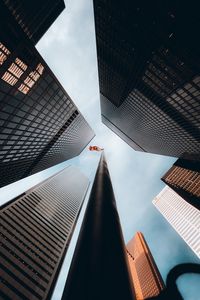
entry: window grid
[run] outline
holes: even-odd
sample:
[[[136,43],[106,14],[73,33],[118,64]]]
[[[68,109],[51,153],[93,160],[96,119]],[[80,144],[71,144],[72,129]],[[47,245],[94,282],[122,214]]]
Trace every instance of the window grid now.
[[[195,39],[193,44],[182,39],[181,35],[177,35],[172,31],[168,36],[167,32],[172,25],[170,18],[165,19],[166,16],[170,16],[170,12],[157,7],[145,5],[141,8],[133,3],[123,7],[111,1],[109,3],[99,0],[94,2],[97,49],[102,116],[117,134],[121,137],[136,150],[140,149],[149,152],[173,156],[179,156],[185,152],[200,153],[200,121],[199,117],[200,97],[200,89],[198,85],[200,70],[200,65]],[[157,22],[162,25],[156,26]],[[194,22],[198,23],[197,18]]]
[[[60,263],[69,243],[72,232],[89,183],[87,178],[75,168],[69,167],[52,177],[35,188],[28,191],[24,196],[20,197],[4,207],[1,211],[0,226],[1,245],[0,250],[1,262],[4,271],[1,275],[6,285],[1,288],[8,296],[10,290],[16,289],[16,293],[21,293],[21,297],[42,300],[49,298],[49,292],[54,278],[60,266]],[[60,219],[60,224],[63,229],[63,238],[55,234],[53,230],[55,224],[58,229],[60,227],[54,222]],[[45,211],[45,222],[43,218],[44,204],[50,209]],[[29,205],[29,200],[33,201],[35,199],[35,205]],[[41,219],[38,213],[38,207],[41,212]],[[76,184],[78,188],[74,190],[73,185]],[[67,217],[69,212],[72,218]],[[59,218],[60,213],[63,215]],[[49,188],[51,189],[49,194]]]
[[[0,66],[3,65],[3,64],[6,60],[10,54],[10,52],[0,41]]]
[[[12,57],[8,58],[6,72],[12,72],[12,76],[19,82],[12,86],[0,78],[0,166],[1,170],[0,179],[0,187],[22,178],[33,172],[32,168],[41,158],[46,152],[56,141],[61,130],[65,128],[65,125],[77,109],[73,102],[61,86],[45,63],[37,52],[35,48],[28,43],[12,51]],[[56,151],[56,161],[60,162],[70,157],[75,156],[80,153],[85,146],[94,135],[87,122],[83,123],[84,128],[80,128],[79,140],[74,146],[73,142],[73,131],[78,130],[74,126],[70,136],[71,147],[69,144],[69,151],[59,156]],[[27,95],[20,91],[23,83],[29,90]],[[0,51],[8,54],[1,44]],[[49,160],[49,166],[54,164],[53,153],[52,155],[52,162]],[[38,170],[43,170],[43,166],[38,166]],[[83,116],[79,112],[79,117],[84,120]],[[84,136],[81,132],[85,133],[88,129],[88,133]],[[15,44],[14,37],[12,43]],[[74,138],[76,138],[76,133],[74,133]],[[6,74],[2,67],[3,73]],[[77,122],[74,118],[73,122]]]

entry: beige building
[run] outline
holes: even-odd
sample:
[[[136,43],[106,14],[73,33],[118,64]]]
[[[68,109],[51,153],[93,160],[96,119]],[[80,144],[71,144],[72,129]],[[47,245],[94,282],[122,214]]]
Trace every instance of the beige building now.
[[[126,247],[127,252],[130,271],[137,300],[142,300],[151,297],[159,295],[160,293],[165,287],[164,283],[151,253],[142,233],[138,231],[133,238],[129,242]]]

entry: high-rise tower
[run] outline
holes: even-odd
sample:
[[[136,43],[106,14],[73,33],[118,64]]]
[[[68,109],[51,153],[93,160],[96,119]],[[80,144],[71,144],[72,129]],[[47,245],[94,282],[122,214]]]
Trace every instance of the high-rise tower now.
[[[126,248],[131,275],[136,297],[137,300],[147,299],[151,297],[159,295],[160,293],[165,287],[164,283],[151,253],[142,233],[138,231],[133,238],[129,242],[126,246]]]
[[[23,31],[4,4],[0,1],[0,13],[2,17],[0,21],[0,126],[0,187],[8,184],[49,167],[80,154],[80,153],[94,136],[94,132],[71,99]]]
[[[200,230],[199,226],[200,218],[200,211],[188,203],[180,196],[177,193],[167,186],[154,198],[153,203],[155,206],[165,218],[183,239],[189,246],[200,259]]]
[[[162,178],[163,181],[188,202],[196,207],[196,208],[200,209],[200,159],[199,155],[193,156],[184,155],[183,157],[177,160],[174,164],[166,173]]]
[[[200,121],[199,117],[200,81],[200,63],[199,59],[200,45],[196,40],[199,33],[199,3],[192,0],[192,4],[185,1],[169,1],[165,3],[158,1],[107,0],[94,0],[94,9],[97,49],[99,78],[102,122],[117,134],[135,150],[178,157],[185,152],[200,153]]]
[[[36,0],[2,0],[9,10],[19,25],[30,40],[35,44],[39,41],[39,40],[52,24],[58,16],[64,9],[65,5],[63,0],[42,0],[44,1]]]
[[[72,261],[63,294],[62,300],[73,300],[77,299],[88,300],[109,300],[113,299],[118,300],[124,299],[129,300],[135,300],[134,292],[128,270],[126,253],[120,223],[110,177],[105,158],[102,154],[96,174],[85,214]]]
[[[16,300],[27,299],[38,300],[49,299],[63,259],[69,244],[72,233],[90,181],[76,168],[70,166],[45,181],[37,186],[31,189],[2,207],[0,213],[0,222],[1,226],[0,233],[0,278],[0,298]]]

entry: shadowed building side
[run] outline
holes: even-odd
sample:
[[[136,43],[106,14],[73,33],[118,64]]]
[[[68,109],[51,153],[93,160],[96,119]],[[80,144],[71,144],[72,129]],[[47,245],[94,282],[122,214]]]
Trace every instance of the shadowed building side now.
[[[75,122],[69,122],[67,129],[63,126],[61,134],[55,136],[51,147],[47,147],[38,159],[34,163],[30,168],[27,175],[33,174],[41,170],[41,169],[45,169],[56,164],[60,163],[60,162],[71,158],[80,154],[87,145],[94,137],[94,133],[93,131],[87,122],[79,112],[75,110],[75,118],[76,118]]]
[[[65,5],[63,0],[42,0],[44,1],[36,0],[2,0],[10,11],[16,22],[21,28],[30,40],[35,44],[36,44],[49,28],[59,15],[64,9]]]
[[[142,233],[138,231],[133,238],[129,242],[126,246],[126,249],[128,258],[129,266],[132,278],[132,280],[137,300],[142,300],[150,298],[148,297],[158,296],[165,287],[163,280],[158,269],[148,246],[146,242]]]
[[[0,187],[11,183],[68,159],[78,155],[86,146],[94,136],[94,132],[48,66],[37,51],[30,40],[26,36],[19,26],[17,26],[13,17],[4,4],[0,1],[0,10],[2,18],[0,18],[0,28],[5,29],[0,31],[0,171]]]
[[[135,299],[132,284],[128,270],[126,253],[119,218],[117,211],[114,195],[108,170],[106,162],[102,155],[96,175],[81,229],[73,258],[62,298],[62,300],[73,300],[77,299],[88,300],[112,300],[110,299],[120,300],[124,299],[129,300]]]

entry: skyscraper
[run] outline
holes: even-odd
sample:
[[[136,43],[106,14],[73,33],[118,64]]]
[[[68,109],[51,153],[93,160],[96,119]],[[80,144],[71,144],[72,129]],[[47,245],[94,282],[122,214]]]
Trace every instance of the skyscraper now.
[[[185,152],[192,153],[200,153],[200,121],[198,117],[199,113],[200,81],[200,69],[199,56],[200,46],[196,39],[199,33],[199,6],[196,2],[190,5],[185,1],[179,2],[169,1],[165,3],[156,1],[152,2],[144,0],[138,1],[127,0],[123,1],[105,0],[94,0],[94,10],[96,34],[100,93],[102,121],[106,125],[126,142],[135,150],[179,157]]]
[[[16,21],[30,40],[31,40],[35,45],[52,24],[58,16],[64,9],[65,5],[63,0],[46,0],[42,1],[38,0],[2,0],[7,7],[10,11]]]
[[[35,48],[3,3],[1,1],[0,6],[0,11],[2,18],[0,18],[0,124],[0,187],[42,170],[79,154],[95,135],[93,131],[71,99]]]
[[[131,272],[132,280],[135,292],[136,298],[138,300],[148,299],[150,297],[156,296],[160,294],[160,293],[165,287],[164,283],[155,262],[148,246],[146,242],[142,233],[138,231],[133,238],[129,242],[126,247],[130,271]]]
[[[167,186],[154,198],[153,203],[155,206],[165,218],[183,239],[200,259],[200,230],[199,226],[200,220],[200,211],[188,203],[186,201],[170,188]]]
[[[110,299],[120,300],[124,299],[129,300],[134,300],[135,298],[133,289],[127,266],[127,260],[122,232],[114,195],[105,157],[102,155],[96,174],[85,214],[80,232],[64,290],[62,300],[73,300],[77,299],[88,300],[112,300]]]
[[[3,206],[0,213],[0,222],[1,226],[0,233],[0,257],[0,275],[1,279],[0,298],[16,300],[27,299],[39,300],[49,299],[55,283],[60,267],[71,238],[78,215],[88,188],[89,182],[88,178],[84,175],[76,168],[70,166],[45,181],[37,186],[29,190],[20,196]]]
[[[193,205],[197,208],[200,209],[200,159],[199,155],[193,156],[184,155],[183,157],[177,160],[174,164],[166,173],[162,178],[163,181],[181,196],[188,202]]]

